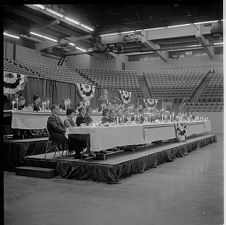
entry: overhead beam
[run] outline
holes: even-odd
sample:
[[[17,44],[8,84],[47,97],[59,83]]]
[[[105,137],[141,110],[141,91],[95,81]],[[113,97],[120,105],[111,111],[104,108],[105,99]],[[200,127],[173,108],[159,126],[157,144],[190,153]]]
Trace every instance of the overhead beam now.
[[[187,37],[195,37],[195,35],[197,28],[193,24],[189,24],[189,25],[179,27],[167,28],[158,28],[148,29],[142,30],[142,32],[146,32],[147,38],[147,40],[160,40],[172,38]],[[122,44],[124,34],[118,33],[116,33],[112,35],[100,35],[102,44],[112,44],[121,42]],[[214,24],[217,22],[213,22],[211,26],[204,26],[204,24],[200,24],[200,25],[202,28],[202,35],[211,34],[212,25]]]
[[[211,46],[207,46],[210,44],[208,40],[202,35],[202,28],[199,24],[197,27],[197,29],[195,35],[196,38],[203,48],[209,57],[209,58],[213,59],[214,57],[214,48]]]
[[[19,16],[23,17],[37,23],[41,24],[47,21],[45,20],[40,18],[40,17],[33,15],[30,13],[26,12],[26,11],[19,8],[12,7],[10,8],[5,9],[10,12],[12,12]]]
[[[57,42],[48,41],[44,41],[41,43],[36,44],[36,49],[39,50],[43,50],[49,48],[55,47],[55,46],[67,44],[68,42],[69,41],[63,39],[61,40],[60,41],[56,43]]]
[[[91,33],[91,31],[89,31],[83,27],[71,22],[66,20],[62,18],[60,18],[52,14],[51,14],[45,10],[44,10],[37,8],[31,4],[28,4],[24,5],[32,9],[40,12],[53,18],[58,19],[61,21],[62,21],[74,27],[75,27],[80,30],[87,33]]]
[[[41,24],[35,25],[31,27],[31,31],[36,31],[44,29],[44,28],[59,24],[60,22],[61,21],[55,19],[48,22],[45,22]]]
[[[145,32],[144,35],[141,39],[141,41],[145,46],[146,47],[150,49],[151,51],[152,49],[154,53],[165,62],[168,62],[168,52],[166,51],[160,51],[160,46],[156,44],[155,45],[152,41],[148,40],[147,41],[147,36]]]
[[[66,39],[71,41],[74,42],[78,41],[85,40],[92,38],[92,35],[83,35],[85,36],[75,37],[66,37]]]
[[[70,36],[76,36],[74,37],[80,36],[80,34],[71,30],[68,29],[61,26],[60,25],[59,23],[57,26],[52,26],[50,27],[51,29],[62,33]]]

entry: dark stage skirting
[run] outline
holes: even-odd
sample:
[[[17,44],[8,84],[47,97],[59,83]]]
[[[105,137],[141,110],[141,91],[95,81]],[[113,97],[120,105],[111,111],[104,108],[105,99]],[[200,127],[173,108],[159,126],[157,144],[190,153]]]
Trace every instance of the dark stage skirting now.
[[[212,143],[216,141],[216,136],[212,136],[199,141],[170,149],[165,150],[158,152],[139,158],[131,160],[113,166],[105,165],[99,166],[92,164],[80,164],[71,162],[67,162],[59,161],[56,168],[56,173],[64,178],[70,179],[74,178],[82,180],[91,180],[100,182],[104,182],[112,184],[120,181],[120,179],[125,178],[134,174],[142,173],[146,170],[153,168],[160,164],[167,162],[171,162],[178,157],[184,157],[190,152],[198,148],[199,147],[203,147],[208,144]]]
[[[24,157],[34,155],[41,154],[45,152],[46,142],[47,144],[47,138],[32,138],[34,139],[14,140],[7,140],[3,142],[2,150],[3,152],[3,169],[9,171],[14,171],[15,167],[19,166],[24,165]]]
[[[190,139],[185,142],[169,144],[140,151],[139,150],[135,151],[138,153],[126,153],[126,156],[118,156],[112,159],[95,161],[76,160],[72,158],[55,158],[47,160],[43,159],[41,154],[39,159],[35,159],[35,157],[27,157],[26,164],[32,166],[36,166],[52,168],[56,168],[56,174],[64,178],[69,179],[90,180],[112,184],[120,182],[121,179],[132,175],[133,174],[143,173],[144,171],[155,167],[166,162],[171,162],[178,157],[185,157],[190,152],[194,150],[205,146],[216,141],[216,135],[207,135],[199,137]]]

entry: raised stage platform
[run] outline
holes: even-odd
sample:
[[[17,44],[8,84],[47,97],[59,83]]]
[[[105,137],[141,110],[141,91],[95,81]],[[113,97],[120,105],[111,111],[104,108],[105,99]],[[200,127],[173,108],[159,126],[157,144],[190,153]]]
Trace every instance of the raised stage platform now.
[[[25,157],[25,164],[29,166],[51,168],[56,170],[56,175],[68,179],[90,180],[112,184],[120,182],[120,180],[134,174],[141,173],[149,169],[154,168],[158,165],[167,162],[171,162],[178,157],[184,157],[190,152],[198,148],[204,147],[206,145],[217,141],[215,134],[204,134],[200,136],[190,138],[182,142],[169,143],[162,145],[158,144],[154,144],[138,147],[135,151],[131,152],[124,151],[114,155],[107,160],[91,160],[93,161],[75,159],[71,156],[62,157],[57,153],[54,158],[54,153],[48,153],[46,159],[44,159],[44,154]]]
[[[3,155],[3,169],[9,171],[14,171],[15,167],[19,166],[24,165],[24,159],[26,156],[35,155],[41,154],[45,152],[45,150],[48,138],[44,137],[42,138],[21,139],[17,140],[4,140],[3,143],[2,147]]]

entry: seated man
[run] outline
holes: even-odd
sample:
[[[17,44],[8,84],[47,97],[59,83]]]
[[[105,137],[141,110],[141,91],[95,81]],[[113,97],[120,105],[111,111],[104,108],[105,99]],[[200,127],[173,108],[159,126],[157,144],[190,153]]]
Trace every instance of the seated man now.
[[[76,119],[76,122],[77,126],[81,126],[79,125],[84,124],[88,125],[88,122],[86,116],[85,118],[86,111],[85,107],[82,106],[78,108],[78,111],[79,113]]]
[[[106,107],[102,112],[102,116],[103,116],[101,119],[101,124],[103,124],[109,122],[108,115],[109,117],[109,111]]]
[[[124,118],[123,123],[125,123],[129,121],[129,112],[128,108],[125,108],[123,111],[123,113],[124,117],[122,118]]]
[[[25,106],[25,98],[22,96],[21,95],[18,99],[18,110],[23,110]]]
[[[112,122],[116,123],[117,122],[116,119],[116,114],[114,109],[111,109],[109,113],[109,117],[108,117],[110,124]]]
[[[137,122],[138,121],[139,113],[139,109],[138,108],[134,108],[134,114],[131,118],[131,121],[133,121]]]
[[[75,115],[75,109],[73,108],[68,108],[66,111],[67,119],[64,120],[64,125],[66,128],[71,127],[75,127],[76,125],[74,121],[73,122],[73,118]]]
[[[40,107],[41,97],[40,99],[39,95],[34,95],[33,98],[34,102],[33,103],[33,111],[40,111]]]
[[[86,112],[85,117],[87,121],[87,125],[91,125],[89,124],[93,123],[93,121],[91,117],[92,111],[92,110],[91,106],[86,106]]]
[[[49,117],[47,121],[47,129],[49,133],[49,137],[51,141],[55,142],[57,145],[61,145],[62,146],[61,150],[65,149],[64,148],[64,144],[66,140],[65,134],[66,130],[64,125],[62,121],[59,116],[58,117],[60,110],[59,112],[59,107],[55,105],[52,105],[51,107],[51,111],[52,113]]]

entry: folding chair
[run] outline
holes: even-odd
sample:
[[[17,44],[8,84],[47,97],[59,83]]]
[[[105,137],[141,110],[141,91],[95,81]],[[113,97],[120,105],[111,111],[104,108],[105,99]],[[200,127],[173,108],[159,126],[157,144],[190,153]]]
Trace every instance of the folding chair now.
[[[46,154],[52,150],[53,148],[54,150],[54,156],[55,158],[56,152],[59,152],[60,155],[60,145],[56,143],[50,139],[50,135],[48,130],[46,127],[46,130],[48,134],[48,139],[46,147],[45,154],[44,158],[46,158]],[[64,149],[62,149],[62,155],[63,157],[63,153]]]

